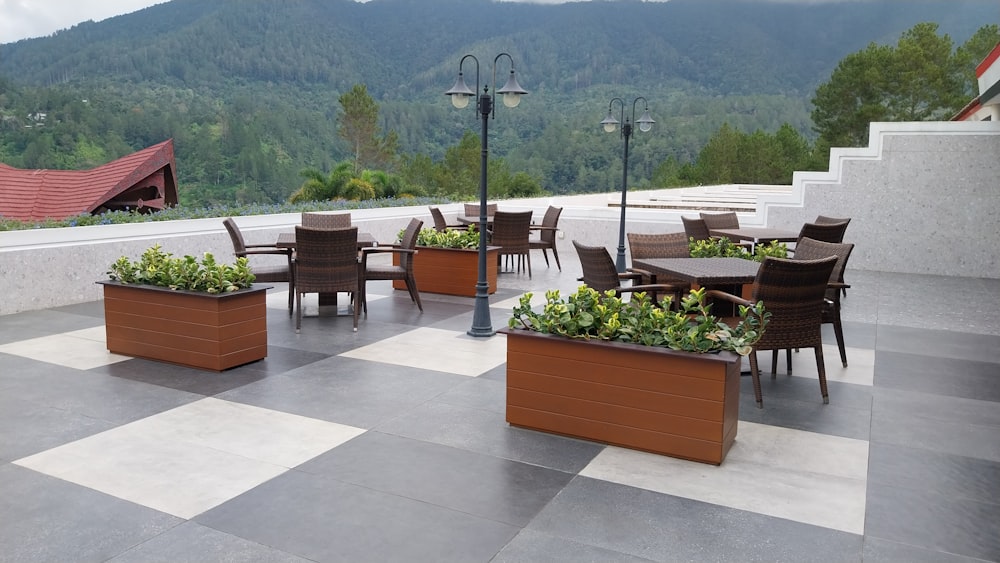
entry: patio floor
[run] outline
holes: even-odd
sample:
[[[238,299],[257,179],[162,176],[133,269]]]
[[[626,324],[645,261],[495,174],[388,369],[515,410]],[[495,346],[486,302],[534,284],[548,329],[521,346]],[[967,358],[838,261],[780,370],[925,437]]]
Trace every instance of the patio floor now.
[[[716,467],[510,427],[504,421],[505,337],[469,338],[472,299],[423,294],[424,313],[386,282],[369,286],[369,315],[354,334],[349,316],[308,316],[296,335],[282,286],[268,294],[268,358],[219,374],[109,354],[105,347],[101,302],[0,316],[0,561],[461,561],[997,561],[1000,552],[1000,281],[849,271],[844,311],[850,368],[840,368],[832,331],[825,333],[830,405],[822,405],[811,352],[795,354],[794,376],[763,377],[764,410],[755,409],[749,377],[743,378],[738,439],[722,466]],[[533,252],[534,278],[505,272],[491,301],[493,327],[503,327],[522,290],[575,289],[580,266],[569,248],[561,273]],[[770,353],[760,357],[767,371]]]

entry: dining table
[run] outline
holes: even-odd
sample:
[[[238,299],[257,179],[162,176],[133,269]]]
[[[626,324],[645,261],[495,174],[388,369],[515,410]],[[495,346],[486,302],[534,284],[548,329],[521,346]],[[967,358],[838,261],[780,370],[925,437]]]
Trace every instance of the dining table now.
[[[653,274],[667,278],[684,280],[692,284],[710,289],[717,289],[739,296],[744,295],[743,287],[755,281],[760,264],[756,261],[731,257],[713,257],[709,258],[655,258],[633,259],[632,268],[649,271]],[[732,316],[732,312],[728,306],[726,311],[716,310],[715,312],[721,316]],[[728,302],[718,304],[729,306]]]
[[[320,293],[318,298],[320,315],[337,315],[338,302],[336,293]],[[296,245],[296,236],[294,232],[279,233],[275,246],[279,248],[285,248],[294,250]],[[358,232],[357,246],[359,251],[363,248],[377,246],[377,240],[372,233],[364,232]]]
[[[725,237],[735,242],[742,241],[747,241],[754,245],[774,241],[786,243],[791,242],[795,242],[798,240],[799,232],[790,230],[764,227],[738,227],[740,228],[717,229],[710,229],[711,236]]]

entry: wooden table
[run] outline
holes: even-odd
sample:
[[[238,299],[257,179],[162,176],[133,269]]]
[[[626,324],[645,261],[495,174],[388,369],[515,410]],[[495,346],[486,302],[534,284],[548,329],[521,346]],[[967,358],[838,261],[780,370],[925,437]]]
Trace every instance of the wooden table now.
[[[691,284],[724,291],[742,297],[744,285],[754,283],[760,263],[740,258],[712,257],[714,258],[650,258],[633,260],[633,267],[646,270],[654,274],[661,275],[668,278],[685,280]],[[732,316],[731,311],[714,311],[719,316]]]
[[[733,241],[749,241],[755,244],[774,241],[781,242],[797,242],[799,233],[795,231],[762,227],[741,227],[733,229],[714,229],[710,230],[710,234],[714,236],[726,237]]]
[[[328,314],[333,315],[337,315],[337,294],[319,293],[319,306],[320,314],[324,315]],[[279,233],[277,241],[275,245],[279,248],[289,248],[294,250],[296,245],[296,236],[294,232],[289,233]],[[363,248],[376,246],[377,242],[375,238],[371,233],[363,232],[358,232],[358,240],[357,244],[359,251]]]

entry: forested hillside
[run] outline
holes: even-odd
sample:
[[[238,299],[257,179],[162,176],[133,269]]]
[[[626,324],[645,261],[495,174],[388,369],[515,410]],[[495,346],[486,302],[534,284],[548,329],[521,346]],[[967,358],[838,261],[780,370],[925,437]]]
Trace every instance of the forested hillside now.
[[[795,5],[742,0],[601,1],[543,5],[475,0],[375,0],[362,4],[349,0],[174,0],[132,14],[83,24],[54,35],[0,46],[0,161],[25,168],[87,168],[170,137],[175,139],[182,201],[282,201],[300,186],[302,168],[329,170],[351,153],[337,134],[338,96],[363,83],[379,106],[383,129],[397,132],[401,153],[439,159],[479,124],[473,109],[453,110],[442,93],[453,84],[461,56],[471,52],[480,59],[482,80],[490,83],[493,55],[507,51],[514,59],[520,83],[530,92],[517,109],[498,108],[490,132],[492,154],[503,157],[511,169],[539,177],[544,188],[555,192],[616,190],[620,175],[621,140],[598,127],[612,97],[645,97],[657,122],[653,131],[633,137],[629,179],[641,186],[668,157],[689,162],[723,124],[748,133],[758,129],[774,134],[784,122],[804,136],[812,137],[809,99],[843,57],[873,42],[890,43],[919,21],[933,21],[958,44],[998,17],[995,0],[876,1]],[[465,68],[473,84],[474,68]]]

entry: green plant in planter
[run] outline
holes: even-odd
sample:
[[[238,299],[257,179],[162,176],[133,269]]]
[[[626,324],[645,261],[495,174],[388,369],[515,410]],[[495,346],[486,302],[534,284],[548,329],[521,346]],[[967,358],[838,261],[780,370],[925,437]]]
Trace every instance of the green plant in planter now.
[[[191,256],[176,258],[169,253],[165,253],[158,244],[146,250],[138,261],[131,261],[128,257],[122,256],[112,265],[107,273],[112,280],[125,284],[141,284],[165,287],[175,290],[185,290],[215,294],[229,292],[250,287],[256,278],[249,268],[248,260],[244,257],[237,258],[236,263],[232,265],[217,263],[211,253],[205,253],[201,261]]]
[[[477,228],[473,224],[466,229],[456,229],[448,228],[440,232],[432,228],[426,228],[421,230],[418,234],[416,245],[421,246],[443,248],[474,249],[478,249],[479,245],[480,234]],[[398,240],[401,240],[405,231],[401,230],[398,235]]]
[[[756,244],[752,254],[743,246],[734,243],[726,237],[721,237],[702,240],[691,239],[689,244],[691,257],[696,258],[719,257],[735,257],[762,262],[768,256],[779,258],[787,258],[787,245],[778,241]]]
[[[739,306],[739,323],[733,328],[710,313],[710,306],[705,301],[705,288],[693,290],[681,300],[679,310],[671,310],[669,297],[664,300],[662,308],[656,306],[645,293],[635,292],[627,303],[610,290],[603,294],[582,284],[575,293],[563,300],[558,290],[546,291],[546,303],[539,313],[531,308],[531,293],[523,294],[508,323],[509,327],[529,330],[572,338],[595,339],[665,347],[676,350],[704,353],[728,350],[746,356],[763,333],[770,316],[761,301],[752,307]]]

